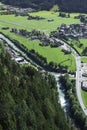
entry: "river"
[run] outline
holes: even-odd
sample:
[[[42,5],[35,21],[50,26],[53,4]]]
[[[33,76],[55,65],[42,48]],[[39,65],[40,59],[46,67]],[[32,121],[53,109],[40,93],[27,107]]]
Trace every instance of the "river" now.
[[[54,74],[56,73],[53,74],[56,80],[57,84],[57,88],[59,99],[59,103],[60,101],[61,106],[64,110],[66,113],[67,102],[66,101],[64,92],[61,88],[61,84],[59,82],[59,76],[62,74]]]

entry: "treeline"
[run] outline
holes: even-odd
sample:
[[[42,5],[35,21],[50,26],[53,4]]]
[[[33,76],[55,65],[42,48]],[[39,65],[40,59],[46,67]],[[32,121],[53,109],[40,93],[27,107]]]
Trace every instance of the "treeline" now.
[[[37,0],[12,0],[14,1],[10,0],[1,0],[3,3],[17,6],[25,8],[31,7],[32,8],[41,10],[45,9],[48,10],[55,4],[55,0],[51,0],[51,3],[50,0],[43,0],[45,1]]]
[[[77,127],[81,129],[82,130],[87,130],[87,118],[83,112],[79,104],[77,97],[76,91],[76,87],[75,80],[71,79],[73,80],[69,79],[69,75],[67,73],[65,76],[61,76],[60,79],[60,81],[63,87],[61,88],[65,91],[66,97],[67,101],[68,99],[69,104],[68,109],[70,113],[70,115],[74,120],[75,124],[76,122]]]
[[[53,76],[46,74],[42,74],[34,69],[28,66],[21,66],[12,61],[11,60],[10,56],[4,49],[0,43],[0,130],[74,130],[76,129],[70,124],[68,119],[65,116],[63,111],[61,108],[59,103],[58,102],[58,96],[56,84],[55,79]]]
[[[66,0],[68,1],[64,0],[56,0],[56,1],[59,6],[61,11],[70,12],[76,12],[83,13],[87,13],[87,0]]]

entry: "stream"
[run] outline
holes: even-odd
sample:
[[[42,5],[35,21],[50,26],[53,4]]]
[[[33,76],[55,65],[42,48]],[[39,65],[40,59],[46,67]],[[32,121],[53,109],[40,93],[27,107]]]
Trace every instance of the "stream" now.
[[[59,82],[59,77],[61,74],[56,75],[58,74],[53,74],[56,80],[57,84],[57,88],[59,99],[59,103],[60,101],[61,106],[64,110],[66,112],[67,103],[65,97],[65,95],[62,89],[61,88],[61,84]]]

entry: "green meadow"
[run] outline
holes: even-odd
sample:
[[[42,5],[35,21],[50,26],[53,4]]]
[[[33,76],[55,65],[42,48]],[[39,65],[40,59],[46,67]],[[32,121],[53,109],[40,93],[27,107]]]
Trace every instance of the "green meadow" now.
[[[86,108],[87,108],[87,92],[83,90],[81,92],[83,101]]]
[[[78,45],[76,48],[79,53],[82,54],[83,49],[86,47],[87,47],[87,39],[79,39],[81,45],[82,44],[84,45],[82,47],[78,47]]]
[[[72,17],[68,18],[64,18],[58,17],[59,13],[58,12],[54,13],[56,12],[46,11],[39,11],[41,12],[36,12],[30,13],[30,15],[35,16],[39,16],[44,18],[46,19],[40,20],[30,20],[26,19],[29,17],[25,16],[26,17],[11,15],[0,15],[0,24],[1,28],[3,26],[8,26],[12,28],[12,27],[23,28],[27,29],[28,30],[36,29],[42,31],[47,32],[45,33],[50,33],[51,31],[56,30],[58,26],[59,26],[63,23],[67,24],[68,25],[74,23],[79,23],[81,22],[77,19],[74,19],[74,15],[75,16],[79,14],[73,14],[69,15]],[[53,19],[55,21],[49,22],[48,22],[49,19]]]
[[[57,47],[59,48],[52,48],[49,46],[45,46],[47,47],[43,46],[43,47],[39,45],[40,41],[38,40],[31,40],[27,38],[23,37],[19,35],[15,35],[14,33],[10,33],[9,31],[4,31],[2,32],[11,38],[11,39],[15,39],[19,41],[20,43],[21,44],[22,44],[28,48],[29,50],[33,49],[40,54],[45,57],[46,57],[48,62],[52,61],[64,66],[68,66],[69,71],[75,71],[76,67],[75,60],[74,56],[70,54],[66,55],[65,56],[64,52],[61,51],[61,48]]]
[[[86,46],[87,48],[87,39],[83,38],[85,39],[79,39],[79,41],[75,40],[68,40],[69,45],[70,44],[73,44],[73,46],[79,53],[80,54],[82,55],[83,50]],[[80,47],[80,45],[81,44],[84,46]]]
[[[74,19],[74,16],[76,16],[79,14],[77,13],[70,14],[70,18],[65,18],[59,17],[59,13],[58,12],[46,11],[38,11],[40,12],[36,12],[30,13],[30,15],[35,16],[39,16],[44,18],[46,19],[40,20],[30,20],[26,19],[29,17],[25,16],[21,16],[9,15],[0,15],[0,31],[7,35],[12,39],[14,39],[18,40],[21,44],[25,45],[29,50],[33,49],[40,54],[45,57],[46,57],[48,62],[52,61],[64,66],[68,66],[68,69],[72,71],[75,71],[76,67],[75,60],[73,56],[69,54],[70,55],[65,55],[61,50],[61,48],[51,48],[50,46],[46,47],[43,47],[39,46],[40,41],[38,40],[36,40],[32,41],[24,37],[14,34],[10,32],[11,28],[24,29],[28,29],[26,30],[31,31],[33,29],[39,30],[48,34],[52,31],[56,30],[58,26],[59,27],[62,23],[68,24],[67,25],[75,23],[80,23],[79,19]],[[9,30],[2,30],[2,27],[9,27]],[[49,19],[53,19],[53,21],[52,22],[48,22]]]
[[[86,63],[87,63],[87,57],[83,57],[82,59],[81,57],[81,62]]]

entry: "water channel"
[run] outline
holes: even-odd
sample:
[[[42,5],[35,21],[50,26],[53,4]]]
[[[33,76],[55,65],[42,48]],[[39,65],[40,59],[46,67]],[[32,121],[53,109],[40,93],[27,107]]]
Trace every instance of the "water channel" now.
[[[57,82],[57,89],[59,97],[59,101],[61,105],[61,106],[64,110],[66,113],[66,105],[67,105],[64,92],[63,91],[61,88],[61,84],[59,83],[59,79],[60,73],[59,75],[55,74],[54,75],[54,76]]]

